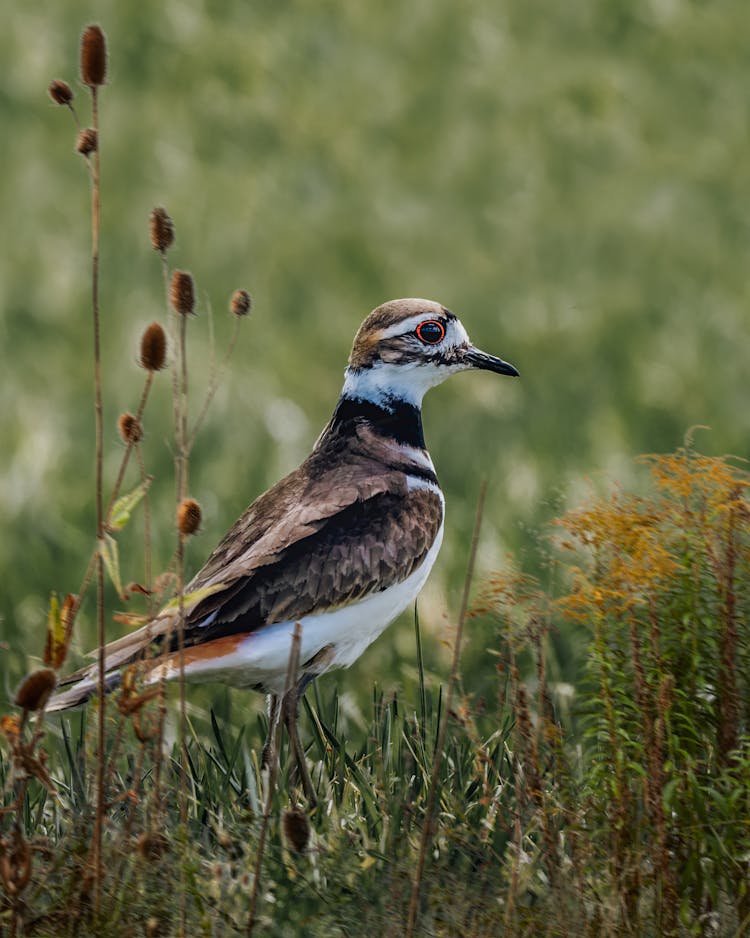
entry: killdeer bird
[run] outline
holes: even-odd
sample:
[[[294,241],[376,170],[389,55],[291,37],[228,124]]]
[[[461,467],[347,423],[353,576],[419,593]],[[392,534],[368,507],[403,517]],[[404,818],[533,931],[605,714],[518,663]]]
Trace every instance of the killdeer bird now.
[[[184,667],[186,679],[216,679],[269,694],[272,733],[278,719],[294,624],[301,623],[300,671],[294,701],[312,678],[334,668],[350,666],[399,614],[414,602],[436,559],[443,538],[444,499],[424,440],[420,410],[424,393],[451,375],[471,368],[517,376],[515,367],[474,347],[457,316],[436,302],[412,298],[386,302],[368,315],[355,336],[341,395],[331,418],[303,464],[255,500],[229,531],[184,591]],[[117,687],[122,667],[143,659],[145,681],[177,677],[180,671],[174,603],[147,625],[105,646],[107,689]],[[72,685],[52,698],[47,710],[62,710],[80,704],[97,692],[98,668],[93,664],[63,682]]]

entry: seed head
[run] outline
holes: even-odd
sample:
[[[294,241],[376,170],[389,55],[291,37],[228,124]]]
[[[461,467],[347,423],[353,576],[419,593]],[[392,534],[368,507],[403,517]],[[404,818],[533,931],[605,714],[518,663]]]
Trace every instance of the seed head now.
[[[175,311],[179,314],[185,316],[193,314],[195,306],[195,291],[193,278],[190,273],[182,271],[174,270],[172,277],[170,291],[170,301]]]
[[[90,128],[85,128],[79,132],[76,143],[76,148],[77,152],[85,156],[89,156],[93,152],[97,150],[98,142],[96,129]]]
[[[121,438],[126,443],[136,443],[143,439],[143,429],[141,423],[135,416],[128,412],[123,412],[118,419],[118,427]]]
[[[301,808],[297,807],[288,810],[284,813],[282,821],[284,834],[290,845],[296,852],[303,853],[308,845],[310,837],[310,825],[306,814]]]
[[[50,668],[42,668],[31,673],[22,681],[15,695],[15,704],[24,710],[35,711],[41,709],[46,703],[57,682],[55,671]]]
[[[32,870],[32,859],[31,850],[19,827],[16,827],[11,835],[0,839],[0,875],[6,892],[11,896],[16,896],[23,892],[29,881]]]
[[[251,312],[253,303],[251,295],[245,289],[238,289],[233,294],[230,301],[230,310],[232,314],[238,318],[246,316]]]
[[[56,79],[51,82],[48,88],[48,92],[52,100],[57,104],[63,106],[69,106],[72,102],[74,98],[73,92],[68,83],[62,80]]]
[[[151,211],[150,218],[150,231],[151,243],[154,250],[164,253],[174,243],[174,226],[171,218],[163,207],[156,207]]]
[[[82,82],[90,87],[102,85],[106,81],[107,63],[107,49],[105,36],[99,25],[88,25],[81,36],[80,59],[80,69]]]
[[[140,364],[145,370],[155,372],[160,370],[165,366],[167,340],[163,327],[157,322],[152,322],[145,330],[141,338],[140,357]]]
[[[160,832],[144,832],[139,837],[137,843],[137,848],[139,852],[144,859],[153,861],[159,859],[169,848],[169,843],[166,835]]]
[[[178,530],[184,536],[189,536],[197,532],[201,522],[202,514],[200,506],[198,502],[190,497],[182,501],[178,507],[177,518]]]

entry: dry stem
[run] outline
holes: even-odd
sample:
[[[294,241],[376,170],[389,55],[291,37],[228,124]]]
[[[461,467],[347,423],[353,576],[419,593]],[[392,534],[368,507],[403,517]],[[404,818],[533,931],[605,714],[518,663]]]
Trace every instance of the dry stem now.
[[[92,178],[92,298],[94,345],[95,413],[96,448],[96,509],[97,545],[101,544],[104,534],[103,487],[103,422],[99,293],[100,180],[100,149],[98,145],[93,155]],[[97,550],[96,568],[97,590],[97,633],[99,648],[98,698],[99,702],[97,768],[97,793],[93,843],[94,885],[94,905],[97,915],[100,905],[102,876],[103,872],[101,851],[105,795],[104,788],[105,720],[105,670],[104,575],[102,554]],[[91,86],[92,108],[92,124],[98,140],[99,127],[98,114],[98,87]]]

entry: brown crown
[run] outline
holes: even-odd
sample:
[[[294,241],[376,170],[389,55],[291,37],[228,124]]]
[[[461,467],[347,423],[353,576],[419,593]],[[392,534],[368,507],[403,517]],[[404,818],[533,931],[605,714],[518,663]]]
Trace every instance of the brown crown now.
[[[444,317],[451,314],[442,305],[434,301],[420,298],[403,298],[387,302],[374,309],[363,322],[355,336],[349,360],[350,367],[355,368],[369,367],[380,358],[378,347],[383,337],[383,332],[390,327],[419,314],[423,314],[427,317]]]

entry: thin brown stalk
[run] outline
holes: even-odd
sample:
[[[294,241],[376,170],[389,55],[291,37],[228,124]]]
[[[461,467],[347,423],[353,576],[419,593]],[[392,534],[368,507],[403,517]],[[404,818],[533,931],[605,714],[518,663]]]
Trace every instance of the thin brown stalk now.
[[[187,497],[189,485],[188,476],[189,476],[187,418],[187,400],[188,384],[187,365],[186,342],[187,316],[181,315],[179,325],[179,332],[180,348],[179,352],[180,368],[180,390],[179,394],[180,408],[180,426],[179,443],[182,468],[178,498],[178,503]]]
[[[99,549],[99,537],[91,554],[70,617],[70,629],[74,625],[76,617],[98,565]],[[111,520],[112,511],[119,494],[127,467],[131,451],[135,444],[131,442],[127,442],[114,486],[109,499],[106,511],[104,513],[103,528],[105,531]],[[148,373],[135,419],[142,423],[142,420],[153,379],[153,375]],[[145,480],[145,474],[141,472],[141,481]],[[148,497],[144,496],[144,503]]]
[[[185,680],[184,603],[184,550],[185,536],[178,530],[177,567],[179,606],[178,617],[178,646],[179,670],[181,763],[180,782],[180,838],[185,848],[187,847],[187,729]],[[181,865],[181,882],[180,899],[181,921],[179,934],[182,938],[186,935],[187,911],[187,892],[186,865],[183,861]]]
[[[176,394],[174,401],[176,480],[176,507],[178,508],[187,494],[188,476],[187,449],[187,372],[186,339],[187,316],[175,313],[179,321],[177,325],[179,339],[177,357],[174,363],[174,390]],[[179,601],[178,618],[179,702],[181,755],[180,794],[180,812],[181,836],[183,843],[187,843],[187,734],[184,625],[185,621],[184,594],[184,573],[185,535],[178,529],[177,564],[177,585]],[[181,866],[181,935],[186,935],[187,900],[186,865]]]
[[[146,491],[143,498],[144,518],[144,585],[149,594],[148,601],[149,612],[153,611],[153,598],[151,586],[152,578],[151,533],[151,526],[150,503],[148,491]],[[147,478],[142,448],[137,442],[135,447],[141,483],[145,485]]]
[[[111,519],[112,510],[120,492],[132,450],[136,445],[136,441],[127,441],[118,472],[107,507],[103,526],[107,527]],[[148,398],[153,382],[154,372],[148,370],[141,397],[135,417],[136,421],[141,424]]]
[[[275,789],[278,766],[278,746],[273,746],[276,754],[271,760],[268,769],[268,784],[255,861],[255,872],[248,916],[247,935],[251,938],[257,921],[256,912],[260,885],[262,865],[265,849],[273,796]],[[301,624],[296,622],[292,638],[285,682],[284,695],[281,701],[286,701],[289,694],[294,692],[299,665],[302,630]]]
[[[161,774],[164,746],[164,730],[167,712],[166,701],[166,668],[161,668],[159,684],[159,716],[157,742],[158,749],[155,770],[155,786],[154,791],[156,818],[161,814],[162,804],[161,781]],[[165,252],[161,251],[161,260],[167,321],[170,331],[170,339],[174,338],[169,299],[169,266]],[[173,361],[171,369],[172,376],[173,408],[175,427],[175,440],[176,442],[179,424],[176,413],[177,389],[177,375],[176,368]],[[179,478],[180,464],[175,453],[176,492],[178,505],[180,486]],[[171,621],[165,636],[163,647],[167,650],[171,647],[172,630]],[[171,570],[175,557],[170,562],[168,569]],[[174,350],[176,346],[173,340],[170,345]]]
[[[187,729],[186,706],[184,620],[184,557],[185,535],[178,531],[178,576],[179,602],[179,677],[181,741],[182,760],[180,806],[180,812],[183,840],[187,842]],[[180,333],[180,349],[179,353],[181,376],[179,401],[180,405],[180,432],[178,446],[181,465],[180,484],[177,501],[177,507],[187,495],[188,481],[187,436],[187,381],[186,336],[187,316],[181,316],[179,325]],[[182,933],[185,935],[187,887],[185,879],[186,871],[183,863],[181,899],[182,913]]]
[[[458,678],[463,630],[468,608],[469,597],[475,565],[487,486],[484,480],[480,489],[469,556],[456,632],[451,669],[446,693],[445,714],[438,731],[427,803],[421,836],[416,873],[414,879],[405,934],[407,938],[412,938],[415,932],[423,876],[427,852],[433,833],[435,806],[442,758],[447,732],[448,717],[451,712],[453,692]]]
[[[240,318],[235,318],[233,331],[228,348],[218,367],[212,367],[205,398],[194,424],[187,447],[188,453],[192,450],[201,426],[218,388],[225,369],[232,355],[237,342],[241,322]]]
[[[100,146],[96,147],[92,163],[92,301],[94,344],[95,416],[96,448],[96,510],[97,544],[100,545],[104,534],[103,484],[103,415],[101,369],[101,350],[99,288],[100,183]],[[96,570],[97,592],[97,635],[99,648],[98,657],[98,697],[99,703],[97,769],[97,791],[95,821],[93,836],[94,893],[94,908],[98,915],[100,904],[103,869],[102,860],[102,839],[105,793],[105,674],[104,573],[101,552],[97,551]],[[98,137],[99,126],[98,111],[98,86],[91,86],[92,108],[92,125]]]

